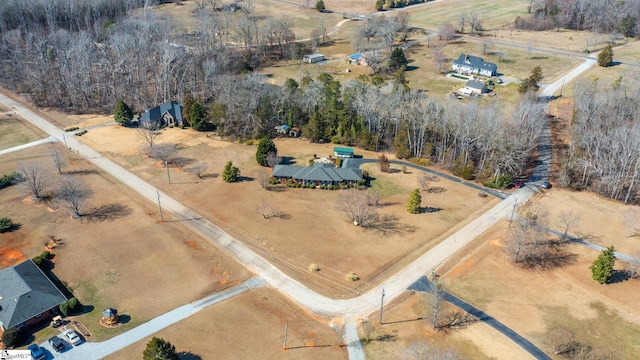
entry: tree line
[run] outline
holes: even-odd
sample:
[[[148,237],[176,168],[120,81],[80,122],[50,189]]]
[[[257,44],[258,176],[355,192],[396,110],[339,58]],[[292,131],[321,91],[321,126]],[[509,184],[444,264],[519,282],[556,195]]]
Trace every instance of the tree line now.
[[[516,28],[535,30],[547,30],[557,28],[564,28],[574,30],[588,30],[601,33],[618,33],[628,37],[637,36],[639,31],[638,22],[640,18],[640,3],[636,1],[583,0],[530,0],[528,7],[529,17],[517,17],[514,24]]]

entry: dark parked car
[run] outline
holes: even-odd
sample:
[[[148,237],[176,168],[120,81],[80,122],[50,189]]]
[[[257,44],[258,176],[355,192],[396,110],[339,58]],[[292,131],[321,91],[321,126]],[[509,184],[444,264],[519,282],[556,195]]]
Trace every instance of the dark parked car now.
[[[33,359],[38,360],[43,360],[45,359],[45,355],[42,349],[36,344],[32,344],[27,348],[31,353],[31,355]]]
[[[552,186],[548,181],[544,181],[541,185],[542,188],[546,189],[550,189]]]
[[[54,337],[49,338],[48,343],[58,352],[59,352],[63,351],[66,347],[66,345],[64,341],[58,337],[56,336],[52,336]]]

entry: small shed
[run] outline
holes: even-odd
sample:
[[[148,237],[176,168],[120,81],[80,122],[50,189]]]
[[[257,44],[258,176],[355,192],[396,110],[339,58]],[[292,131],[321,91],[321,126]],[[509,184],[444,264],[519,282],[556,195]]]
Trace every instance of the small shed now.
[[[463,93],[474,94],[482,94],[488,92],[488,90],[486,86],[483,82],[475,80],[469,80],[465,85],[465,87]]]
[[[308,55],[304,55],[303,58],[304,62],[309,63],[315,63],[320,62],[325,60],[324,55],[320,54],[312,54]]]
[[[334,155],[335,157],[346,158],[353,158],[354,154],[354,150],[353,148],[335,147],[334,148]]]
[[[289,130],[289,136],[292,137],[299,137],[301,133],[301,131],[298,127],[294,127]]]

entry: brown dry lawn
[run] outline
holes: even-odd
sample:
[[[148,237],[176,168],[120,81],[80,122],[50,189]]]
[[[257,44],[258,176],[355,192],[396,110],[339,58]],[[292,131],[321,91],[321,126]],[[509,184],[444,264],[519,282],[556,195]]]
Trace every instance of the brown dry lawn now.
[[[3,268],[35,256],[45,250],[45,243],[51,234],[63,243],[53,250],[56,276],[65,281],[82,303],[92,307],[92,311],[78,318],[94,335],[88,340],[103,340],[142,323],[169,310],[247,279],[250,275],[243,267],[223,255],[207,241],[193,235],[179,222],[158,223],[157,208],[126,186],[116,181],[86,161],[75,159],[63,169],[67,175],[73,174],[87,183],[93,191],[89,206],[102,210],[93,212],[95,216],[77,220],[71,219],[69,212],[56,201],[33,203],[18,185],[0,190],[0,213],[23,225],[20,229],[10,233],[0,234],[0,263]],[[0,173],[12,172],[18,162],[40,161],[49,166],[47,144],[19,152],[0,156]],[[99,314],[107,307],[116,307],[121,314],[129,315],[130,321],[116,330],[107,330],[98,325]],[[41,341],[53,332],[50,328],[37,333],[36,341]],[[60,177],[51,172],[55,182]]]
[[[330,359],[348,359],[346,348],[342,347],[337,333],[324,323],[311,319],[298,307],[282,297],[276,290],[263,288],[242,294],[227,301],[216,304],[172,326],[153,335],[171,342],[186,360],[188,353],[203,359],[307,359],[311,360]],[[138,358],[142,354],[151,336],[107,357],[111,360]],[[288,350],[283,350],[284,330],[288,320],[287,342]]]
[[[373,164],[365,166],[375,178],[374,186],[383,189],[383,205],[378,210],[381,215],[393,216],[396,220],[389,222],[387,232],[354,227],[336,207],[337,200],[345,191],[276,188],[272,191],[263,190],[255,179],[259,168],[255,161],[255,147],[215,139],[189,129],[165,129],[159,141],[179,143],[179,154],[187,163],[197,161],[207,163],[209,176],[220,174],[225,163],[230,160],[240,168],[245,181],[229,184],[216,177],[200,179],[179,169],[171,169],[172,185],[168,185],[163,168],[153,161],[140,156],[136,130],[110,126],[92,130],[81,139],[129,168],[145,180],[185,203],[251,247],[290,275],[325,295],[338,297],[353,296],[396,271],[496,203],[498,199],[478,197],[477,192],[462,185],[444,180],[437,184],[443,189],[441,193],[423,195],[423,205],[443,209],[437,212],[411,215],[406,212],[405,207],[410,191],[417,186],[416,172],[381,174]],[[333,144],[318,145],[295,139],[278,139],[276,143],[282,156],[292,157],[297,164],[306,165],[311,155],[326,156],[332,153]],[[263,200],[283,213],[283,217],[264,220],[255,209]],[[354,270],[363,280],[355,284],[345,281],[345,275]],[[307,269],[312,262],[322,269],[317,273],[310,273]],[[377,158],[377,154],[357,151],[368,158]]]
[[[567,249],[576,256],[575,261],[567,266],[550,271],[542,272],[529,271],[514,267],[507,259],[504,249],[508,236],[508,222],[506,221],[491,229],[475,242],[475,246],[469,248],[464,256],[452,261],[441,268],[446,286],[451,292],[483,310],[534,343],[548,353],[553,354],[547,334],[551,328],[563,326],[575,332],[577,341],[589,343],[596,349],[605,349],[613,353],[615,358],[637,358],[640,354],[640,345],[638,341],[640,333],[640,307],[636,299],[640,289],[640,280],[629,280],[607,285],[601,285],[591,279],[590,265],[599,253],[580,245],[567,245]],[[600,203],[598,214],[606,216],[607,204]],[[597,217],[584,215],[584,221],[596,221]],[[618,226],[609,224],[606,228],[613,229]],[[623,264],[617,263],[616,268],[621,269]],[[584,204],[575,209],[585,209]],[[473,342],[480,341],[474,337]]]
[[[46,137],[47,135],[39,129],[26,122],[10,112],[4,113],[0,113],[0,150],[12,147],[29,143]]]
[[[409,291],[389,304],[385,306],[384,313],[383,326],[379,325],[379,313],[374,313],[368,318],[367,323],[361,323],[359,329],[360,338],[365,340],[363,346],[368,358],[377,359],[388,359],[409,358],[408,352],[415,347],[437,349],[441,352],[452,351],[466,359],[502,359],[527,358],[528,354],[510,340],[502,335],[492,328],[482,323],[470,323],[451,330],[433,330],[431,323],[430,295],[419,292]],[[452,306],[446,304],[441,313],[450,313],[460,311]]]

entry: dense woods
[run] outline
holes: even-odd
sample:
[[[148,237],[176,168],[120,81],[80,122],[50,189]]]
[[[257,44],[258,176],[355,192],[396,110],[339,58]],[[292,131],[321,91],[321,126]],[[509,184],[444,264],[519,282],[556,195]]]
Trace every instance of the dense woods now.
[[[360,21],[352,39],[355,47],[375,55],[367,59],[371,67],[399,66],[394,86],[387,86],[380,76],[362,76],[346,85],[326,73],[314,78],[302,74],[299,80],[290,79],[281,87],[270,85],[253,68],[272,59],[299,59],[311,44],[296,42],[288,19],[260,18],[254,14],[250,0],[235,4],[233,8],[215,1],[196,1],[197,30],[187,34],[168,17],[151,10],[152,0],[0,0],[0,65],[2,69],[1,85],[29,97],[37,106],[51,106],[70,111],[92,111],[111,113],[119,100],[138,112],[165,101],[189,99],[186,114],[201,131],[213,129],[226,138],[243,140],[275,136],[275,125],[299,126],[310,141],[339,143],[374,150],[395,151],[400,158],[420,157],[450,168],[460,177],[480,179],[492,187],[507,184],[512,176],[521,175],[530,160],[545,118],[544,110],[530,93],[524,94],[517,104],[511,105],[492,100],[469,100],[465,102],[431,98],[422,91],[408,88],[401,78],[406,60],[398,50],[393,62],[387,62],[395,41],[408,33],[408,18],[406,13]],[[600,84],[583,84],[576,90],[576,109],[571,134],[571,145],[564,162],[561,180],[567,185],[592,189],[601,194],[626,201],[635,201],[635,191],[640,173],[640,143],[638,139],[638,90],[621,86],[619,82],[609,91],[602,91]],[[574,29],[631,32],[636,30],[639,7],[637,1],[550,1],[532,2],[531,17]],[[321,34],[328,24],[321,23],[313,34]]]
[[[577,188],[589,189],[608,197],[626,202],[637,202],[637,191],[640,178],[640,105],[637,100],[640,96],[640,91],[634,81],[624,86],[622,77],[610,85],[597,82],[580,82],[576,87],[574,116],[572,123],[570,145],[563,163],[563,171],[560,179],[567,185]]]
[[[514,24],[517,28],[535,30],[543,30],[564,28],[574,30],[589,30],[595,32],[608,34],[617,33],[629,37],[637,36],[639,29],[638,24],[640,17],[640,2],[633,0],[614,1],[610,0],[530,0],[528,7],[530,16],[522,18],[518,17]]]

